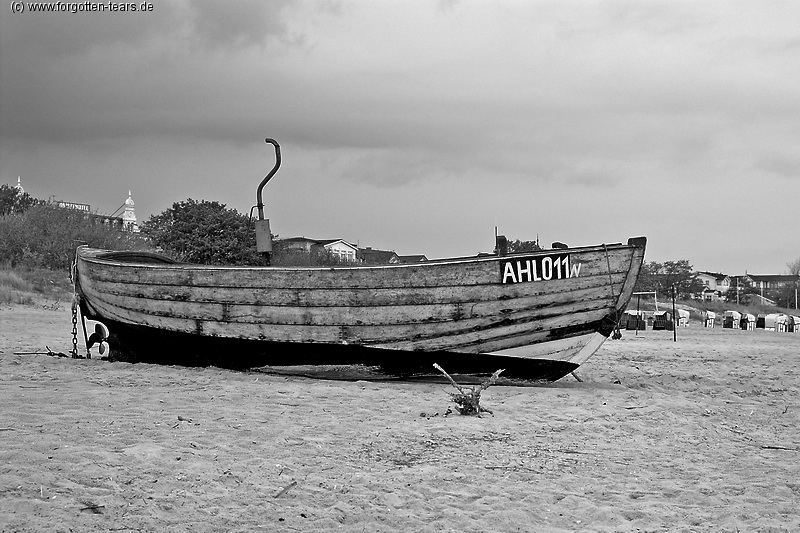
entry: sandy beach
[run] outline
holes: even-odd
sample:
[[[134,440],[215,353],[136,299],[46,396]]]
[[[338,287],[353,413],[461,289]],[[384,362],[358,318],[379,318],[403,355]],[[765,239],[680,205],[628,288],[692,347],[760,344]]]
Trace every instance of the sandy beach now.
[[[609,341],[577,372],[583,383],[570,376],[554,384],[533,387],[493,386],[483,393],[483,404],[494,413],[480,418],[446,414],[451,406],[447,385],[433,383],[336,381],[219,370],[65,359],[40,355],[13,355],[17,351],[70,351],[69,309],[47,310],[32,305],[0,308],[0,529],[4,531],[266,531],[800,531],[800,334],[701,328],[695,323],[679,331],[677,344],[669,331],[624,332],[623,340]]]

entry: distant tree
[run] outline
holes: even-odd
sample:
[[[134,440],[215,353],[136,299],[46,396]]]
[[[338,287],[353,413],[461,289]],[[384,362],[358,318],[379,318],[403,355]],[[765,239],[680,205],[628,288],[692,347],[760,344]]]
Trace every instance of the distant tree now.
[[[356,266],[359,264],[350,262],[326,250],[316,250],[309,252],[294,250],[286,250],[276,249],[271,258],[271,264],[274,266],[308,266],[351,267]]]
[[[742,287],[738,287],[738,291],[736,285],[732,284],[723,296],[726,301],[734,303],[742,303],[744,296],[742,291]]]
[[[792,292],[793,291],[789,290],[787,300],[787,305],[784,307],[798,309],[798,299],[797,295],[800,290],[800,256],[798,258],[791,262],[787,264],[788,269],[790,274],[794,275],[799,277],[795,283],[794,292],[794,298],[792,298]]]
[[[20,191],[15,187],[4,184],[0,186],[0,216],[12,214],[19,214],[24,212],[32,206],[44,203],[43,201],[35,198],[24,192],[20,193]]]
[[[644,262],[634,291],[656,291],[660,293],[667,293],[674,284],[677,295],[684,297],[701,291],[703,286],[697,277],[690,262],[684,259],[675,261],[655,262]]]
[[[657,275],[662,268],[662,264],[654,261],[650,262],[645,261],[642,265],[640,271],[634,290],[637,292],[648,292],[655,291],[657,287]]]
[[[793,261],[787,263],[788,273],[792,275],[796,275],[800,276],[800,257],[799,257]]]
[[[786,286],[768,289],[763,290],[764,297],[774,302],[776,307],[785,308],[794,308],[794,297],[795,285],[791,284],[792,285],[787,284]]]
[[[663,266],[665,287],[675,286],[676,292],[680,295],[685,296],[702,291],[704,285],[699,280],[691,264],[687,259],[675,261],[666,261]]]
[[[216,201],[197,200],[190,199],[174,203],[171,207],[159,214],[152,216],[141,225],[141,233],[148,237],[153,244],[177,260],[199,264],[254,265],[265,265],[265,258],[256,251],[255,224],[249,217]]]
[[[764,290],[763,296],[775,302],[776,307],[787,308],[795,308],[796,302],[795,291],[800,289],[800,277],[793,282],[787,283],[783,286]],[[795,260],[787,263],[788,274],[794,276],[800,276],[800,257]]]
[[[756,289],[748,283],[742,281],[741,278],[735,278],[724,295],[726,300],[726,301],[746,305],[750,303],[752,295],[757,293]]]
[[[542,250],[538,243],[538,241],[523,241],[518,239],[513,241],[508,241],[508,252],[511,253],[526,252]]]

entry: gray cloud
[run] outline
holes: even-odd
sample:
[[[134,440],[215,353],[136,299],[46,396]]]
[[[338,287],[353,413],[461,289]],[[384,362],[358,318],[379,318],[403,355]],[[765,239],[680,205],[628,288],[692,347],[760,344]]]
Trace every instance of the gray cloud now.
[[[286,164],[316,186],[324,184],[315,172],[352,194],[376,194],[370,201],[385,212],[390,198],[410,189],[425,194],[456,182],[465,200],[483,201],[488,191],[512,190],[518,196],[554,199],[564,193],[588,210],[594,201],[638,200],[658,186],[658,207],[641,208],[640,221],[658,213],[664,219],[677,204],[698,219],[716,210],[705,198],[720,197],[729,208],[741,200],[727,190],[747,190],[753,179],[791,188],[798,168],[796,118],[800,113],[800,39],[796,25],[800,12],[797,3],[703,2],[618,0],[581,4],[545,1],[531,3],[431,2],[246,1],[158,1],[154,14],[0,16],[0,137],[4,174],[16,176],[20,166],[54,174],[63,156],[77,175],[106,175],[108,168],[127,168],[120,182],[143,175],[157,185],[179,190],[180,181],[214,183],[214,171],[257,175],[267,155],[260,143],[269,134],[287,147]],[[138,159],[145,148],[171,174],[168,181],[149,177],[156,171]],[[168,162],[174,154],[198,160],[190,171]],[[667,197],[662,183],[683,187],[683,197]],[[514,199],[499,194],[493,200],[498,211]]]
[[[800,154],[794,154],[790,155],[774,153],[762,156],[756,160],[755,165],[756,169],[764,170],[772,174],[787,178],[800,179]]]
[[[20,69],[26,65],[40,67],[73,55],[87,54],[93,49],[116,44],[135,45],[153,37],[171,32],[178,32],[185,23],[184,10],[175,2],[159,2],[154,13],[112,13],[106,12],[78,13],[29,13],[3,16],[0,20],[0,55],[4,68]]]
[[[484,69],[449,63],[435,70],[410,71],[388,58],[383,71],[334,69],[330,73],[302,72],[304,54],[314,66],[314,42],[305,38],[305,28],[289,21],[299,14],[286,15],[295,5],[288,2],[222,2],[158,3],[158,16],[143,22],[134,16],[107,16],[109,24],[85,23],[93,17],[69,18],[67,31],[53,32],[54,17],[44,25],[22,18],[25,28],[15,26],[4,32],[4,48],[24,51],[2,55],[4,117],[1,122],[3,135],[64,141],[118,136],[147,135],[204,136],[237,143],[262,136],[265,127],[287,133],[289,140],[310,146],[403,149],[415,146],[421,158],[428,147],[475,160],[483,145],[496,153],[516,145],[522,154],[503,154],[511,161],[546,154],[566,156],[603,150],[608,157],[624,157],[647,150],[667,154],[687,148],[694,153],[713,142],[712,120],[698,121],[698,117],[717,115],[752,120],[770,113],[780,115],[800,108],[797,79],[778,85],[761,82],[760,76],[735,78],[694,57],[684,57],[684,51],[698,36],[696,19],[704,20],[704,12],[687,4],[614,2],[601,4],[598,17],[571,17],[571,26],[593,25],[593,38],[562,36],[562,45],[574,49],[567,64],[536,51],[534,57],[512,51],[520,62],[515,68],[483,64]],[[651,33],[656,33],[652,58],[642,62],[635,48],[620,54],[626,46],[644,46]],[[680,123],[700,125],[704,143],[685,140],[702,135],[682,128]],[[306,43],[288,66],[285,59],[298,40]],[[342,16],[339,4],[322,3],[334,17]],[[53,58],[44,51],[59,48],[65,56]],[[661,39],[670,42],[675,50],[658,46]],[[564,11],[553,4],[543,4],[548,11]],[[455,2],[447,9],[462,11],[464,6]],[[620,37],[618,29],[625,28],[631,35]],[[43,48],[27,48],[37,41]],[[271,38],[279,42],[264,48]],[[741,71],[759,66],[746,64]]]
[[[195,0],[188,5],[189,16],[192,22],[192,31],[195,36],[213,47],[220,46],[224,47],[235,46],[263,45],[268,37],[273,36],[287,38],[289,31],[287,26],[281,17],[281,12],[291,4],[291,0],[271,0],[267,2],[260,0],[240,0],[223,2],[212,0]],[[303,42],[301,37],[295,36],[293,40]]]
[[[292,4],[292,0],[273,0],[266,2],[255,0],[233,0],[222,2],[211,0],[174,0],[156,2],[153,12],[140,13],[97,12],[79,13],[30,13],[13,15],[2,19],[2,46],[9,47],[3,56],[5,62],[21,56],[34,61],[58,60],[66,56],[89,53],[92,49],[116,44],[139,45],[152,39],[167,40],[181,40],[193,45],[202,44],[213,48],[235,46],[262,45],[270,37],[286,38],[288,32],[286,24],[282,20],[282,12]]]

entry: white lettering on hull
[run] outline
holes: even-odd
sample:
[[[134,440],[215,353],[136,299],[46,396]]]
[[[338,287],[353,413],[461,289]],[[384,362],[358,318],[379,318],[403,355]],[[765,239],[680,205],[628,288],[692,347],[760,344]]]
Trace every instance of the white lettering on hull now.
[[[518,283],[517,278],[514,271],[513,265],[510,261],[504,264],[502,280],[502,284],[514,283]]]
[[[566,279],[579,277],[582,263],[572,264],[570,254],[562,253],[500,260],[501,272],[501,284],[508,284]]]

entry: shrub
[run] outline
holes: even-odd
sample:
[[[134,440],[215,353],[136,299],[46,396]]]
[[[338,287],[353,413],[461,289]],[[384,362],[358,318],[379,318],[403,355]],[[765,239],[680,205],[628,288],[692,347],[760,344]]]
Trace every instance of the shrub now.
[[[0,270],[0,286],[8,289],[25,292],[31,292],[34,290],[32,284],[25,280],[17,273],[8,269]]]
[[[33,286],[14,271],[4,269],[0,271],[0,303],[5,304],[30,304],[34,302],[31,293],[33,290]]]
[[[143,249],[147,247],[143,239],[137,235],[96,222],[82,212],[58,207],[48,204],[40,204],[31,207],[22,213],[0,216],[0,255],[14,267],[43,268],[55,270],[67,270],[74,259],[76,247],[82,243],[93,247],[116,250],[125,249]]]
[[[19,304],[30,305],[34,303],[33,296],[29,293],[22,292],[0,285],[0,304]]]
[[[358,266],[358,263],[349,262],[329,252],[321,252],[315,251],[311,253],[297,250],[286,250],[276,249],[272,255],[271,264],[275,266],[317,266],[340,267],[347,267]]]
[[[22,213],[34,205],[42,204],[44,202],[32,197],[28,194],[20,191],[15,187],[4,184],[0,186],[0,215],[14,214],[18,214]]]
[[[151,240],[152,244],[167,254],[180,261],[202,264],[220,264],[233,265],[240,264],[259,265],[266,264],[265,258],[256,251],[255,224],[249,217],[218,202],[198,201],[191,199],[173,203],[172,207],[157,215],[152,216],[141,225],[141,232]]]

